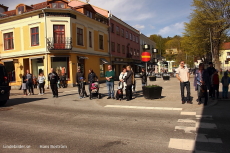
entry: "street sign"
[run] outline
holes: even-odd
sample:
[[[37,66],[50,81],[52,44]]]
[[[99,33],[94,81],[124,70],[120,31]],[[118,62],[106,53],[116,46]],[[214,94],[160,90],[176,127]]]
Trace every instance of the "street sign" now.
[[[148,52],[142,52],[141,56],[141,60],[144,62],[147,62],[151,60],[151,54]]]

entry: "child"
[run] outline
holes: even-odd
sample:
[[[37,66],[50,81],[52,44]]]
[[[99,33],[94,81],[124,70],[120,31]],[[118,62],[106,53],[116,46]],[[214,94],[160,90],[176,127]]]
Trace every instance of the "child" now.
[[[40,72],[39,78],[38,76],[39,88],[40,92],[39,95],[43,95],[45,91],[44,86],[46,77],[45,79],[45,77],[42,72],[41,74]]]
[[[116,100],[120,100],[120,102],[123,98],[123,91],[119,86],[118,89],[116,93]]]
[[[227,99],[228,99],[228,87],[230,83],[230,77],[229,79],[228,74],[229,73],[225,72],[223,78],[222,76],[221,82],[223,86],[222,98]]]
[[[215,98],[215,91],[216,93],[216,97],[218,100],[219,96],[219,77],[217,69],[211,77],[211,83],[213,90],[212,96],[214,100]]]
[[[85,82],[83,77],[80,77],[80,81],[79,86],[80,90],[79,95],[80,99],[87,97],[87,92],[86,94],[85,86],[86,82]]]
[[[23,90],[24,97],[25,96],[27,96],[27,84],[26,83],[27,81],[25,73],[22,77],[22,85],[21,90]]]

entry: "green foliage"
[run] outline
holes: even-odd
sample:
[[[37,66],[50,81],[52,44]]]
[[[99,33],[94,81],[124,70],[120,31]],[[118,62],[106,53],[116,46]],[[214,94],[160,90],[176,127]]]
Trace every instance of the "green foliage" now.
[[[159,52],[157,53],[160,55],[165,55],[166,46],[165,45],[167,41],[171,39],[170,37],[164,38],[160,35],[158,35],[154,34],[155,35],[151,35],[149,38],[149,39],[154,41],[155,43],[156,41],[156,48],[157,48]]]
[[[144,87],[150,88],[155,87],[162,87],[158,85],[148,85]]]

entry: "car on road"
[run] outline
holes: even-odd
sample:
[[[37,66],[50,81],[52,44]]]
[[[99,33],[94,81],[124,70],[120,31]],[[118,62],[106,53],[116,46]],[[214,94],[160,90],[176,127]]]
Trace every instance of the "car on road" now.
[[[2,64],[0,64],[0,106],[4,106],[9,98],[10,94],[11,86],[9,86],[9,81],[8,81],[6,69],[4,65]]]

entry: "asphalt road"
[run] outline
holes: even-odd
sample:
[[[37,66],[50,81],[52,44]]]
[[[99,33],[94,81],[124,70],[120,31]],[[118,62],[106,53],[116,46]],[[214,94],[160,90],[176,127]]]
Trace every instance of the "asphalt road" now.
[[[0,108],[1,123],[0,126],[0,153],[47,153],[100,153],[188,153],[199,152],[196,150],[221,153],[230,153],[229,131],[230,123],[229,106],[226,101],[217,103],[210,107],[197,106],[197,104],[181,106],[179,97],[174,96],[168,108],[181,108],[181,110],[169,110],[165,109],[165,103],[169,101],[170,97],[162,100],[158,100],[153,104],[154,108],[150,109],[152,101],[148,101],[141,98],[137,98],[129,103],[125,101],[120,102],[111,99],[107,101],[106,97],[100,100],[79,99],[74,88],[60,89],[60,98],[52,98],[49,91],[43,96],[36,95],[24,97],[18,94],[22,91],[12,91],[11,99],[4,108]],[[220,138],[223,143],[211,143],[194,141],[195,147],[188,149],[180,149],[173,145],[172,139],[196,140],[197,134],[206,134],[210,138]],[[187,132],[175,128],[179,126],[195,127],[195,124],[200,122],[204,122],[217,125],[216,129],[206,129],[198,126],[196,131]],[[177,83],[170,82],[165,85],[165,89],[172,87],[177,86]],[[116,107],[105,107],[109,105],[116,106],[143,106],[134,108]],[[196,115],[213,115],[208,119],[202,118],[198,119]],[[180,114],[184,112],[196,113],[188,116]],[[186,123],[177,122],[179,119],[185,120]],[[188,119],[196,121],[196,123],[187,122]],[[102,89],[102,93],[107,91]]]

